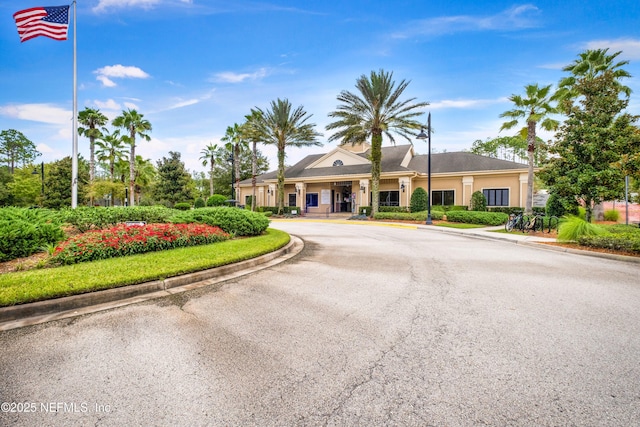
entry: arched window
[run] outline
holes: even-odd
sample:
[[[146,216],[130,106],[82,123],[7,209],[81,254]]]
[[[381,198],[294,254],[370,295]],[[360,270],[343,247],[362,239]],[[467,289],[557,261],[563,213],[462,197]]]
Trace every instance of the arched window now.
[[[333,166],[343,166],[343,164],[342,160],[338,160],[340,159],[333,161]]]

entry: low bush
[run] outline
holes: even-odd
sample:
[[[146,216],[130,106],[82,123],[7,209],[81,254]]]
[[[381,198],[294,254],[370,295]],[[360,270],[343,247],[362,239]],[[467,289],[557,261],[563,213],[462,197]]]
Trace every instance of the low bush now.
[[[607,221],[611,221],[616,222],[620,219],[620,215],[619,211],[615,210],[606,210],[604,213],[604,220]]]
[[[379,206],[378,212],[400,213],[405,213],[410,212],[409,208],[405,206]],[[426,210],[426,204],[424,209]]]
[[[495,226],[503,224],[508,220],[508,215],[504,213],[496,212],[461,211],[449,211],[446,216],[448,221],[453,222],[476,224]]]
[[[569,216],[561,221],[558,231],[558,241],[577,241],[581,238],[587,236],[597,236],[607,234],[607,232],[603,227],[590,223],[579,217],[573,216]]]
[[[428,209],[428,195],[425,189],[421,187],[417,187],[413,192],[411,196],[410,205],[410,212],[417,212],[424,211]]]
[[[258,207],[258,211],[263,212],[270,212],[275,215],[278,214],[278,207],[268,206]],[[283,209],[284,214],[291,214],[294,209],[299,216],[301,212],[302,212],[300,207],[284,206]]]
[[[208,207],[183,212],[176,215],[170,221],[174,223],[201,223],[220,227],[222,230],[235,236],[252,236],[261,234],[268,228],[269,220],[266,216],[260,213],[247,210],[229,207]]]
[[[483,212],[487,210],[487,200],[482,191],[475,191],[472,195],[471,199],[471,203],[470,210],[473,211],[481,211]]]
[[[214,194],[207,199],[206,205],[207,207],[226,206],[229,204],[225,201],[228,201],[228,197],[218,194]]]
[[[380,212],[375,215],[373,219],[380,220],[396,220],[419,221],[426,221],[427,215],[427,211],[423,211],[421,212],[414,212],[410,213],[404,212]],[[444,215],[444,211],[431,210],[431,216],[433,220],[442,220]]]
[[[609,249],[619,251],[623,251],[635,253],[640,253],[640,233],[610,233],[595,236],[589,235],[584,235],[577,238],[577,242],[581,245],[589,247]]]
[[[195,199],[194,204],[194,208],[201,208],[206,206],[204,199],[201,197],[199,197]]]
[[[59,217],[56,212],[46,209],[31,209],[12,207],[0,208],[0,262],[28,256],[43,250],[47,246],[55,245],[64,239],[64,234]]]
[[[91,230],[71,238],[56,247],[50,261],[54,264],[64,265],[143,253],[213,243],[230,239],[229,234],[224,232],[218,227],[201,224],[147,224],[143,226],[129,226],[121,224],[117,226],[101,230]]]
[[[187,202],[179,202],[174,205],[174,209],[182,211],[187,211],[191,209],[191,204]]]
[[[60,217],[63,222],[70,224],[77,228],[81,233],[92,229],[100,229],[105,228],[129,221],[143,221],[149,223],[166,223],[178,211],[162,206],[137,206],[133,207],[79,207],[75,209],[65,209],[60,212]]]

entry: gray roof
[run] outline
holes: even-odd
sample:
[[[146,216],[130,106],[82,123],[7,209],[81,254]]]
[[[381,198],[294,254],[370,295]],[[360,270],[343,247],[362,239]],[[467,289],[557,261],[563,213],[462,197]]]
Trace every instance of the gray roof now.
[[[527,168],[524,164],[482,156],[466,152],[453,152],[449,153],[432,153],[432,165],[433,173],[456,173],[480,171],[492,171],[522,169]],[[347,176],[369,174],[371,170],[371,164],[338,166],[305,169],[310,165],[322,158],[326,153],[307,156],[293,166],[288,167],[285,171],[285,179],[291,180],[317,177],[343,175]],[[382,173],[403,172],[415,172],[427,173],[428,156],[426,154],[413,156],[407,167],[401,166],[402,161],[412,147],[411,145],[392,146],[382,147],[382,158],[381,165]],[[277,171],[272,171],[256,177],[258,183],[277,179]],[[368,159],[369,151],[357,155]],[[251,180],[243,180],[241,184],[250,184]]]

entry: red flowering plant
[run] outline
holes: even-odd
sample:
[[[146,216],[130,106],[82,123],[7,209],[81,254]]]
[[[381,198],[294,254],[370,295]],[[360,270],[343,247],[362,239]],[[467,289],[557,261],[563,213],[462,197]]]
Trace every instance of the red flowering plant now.
[[[228,240],[231,236],[219,227],[193,223],[189,224],[183,224],[161,223],[162,224],[130,225],[118,225],[110,228],[99,230],[91,230],[73,237],[58,245],[50,261],[55,264],[71,264],[75,263],[162,250],[213,243]]]

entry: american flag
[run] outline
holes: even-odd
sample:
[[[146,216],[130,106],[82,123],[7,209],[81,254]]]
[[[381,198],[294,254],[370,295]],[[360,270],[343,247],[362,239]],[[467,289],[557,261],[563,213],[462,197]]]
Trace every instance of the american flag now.
[[[69,21],[69,6],[57,6],[53,7],[36,7],[19,11],[13,15],[21,41],[22,42],[29,40],[38,36],[43,36],[58,40],[67,40],[68,27]]]

